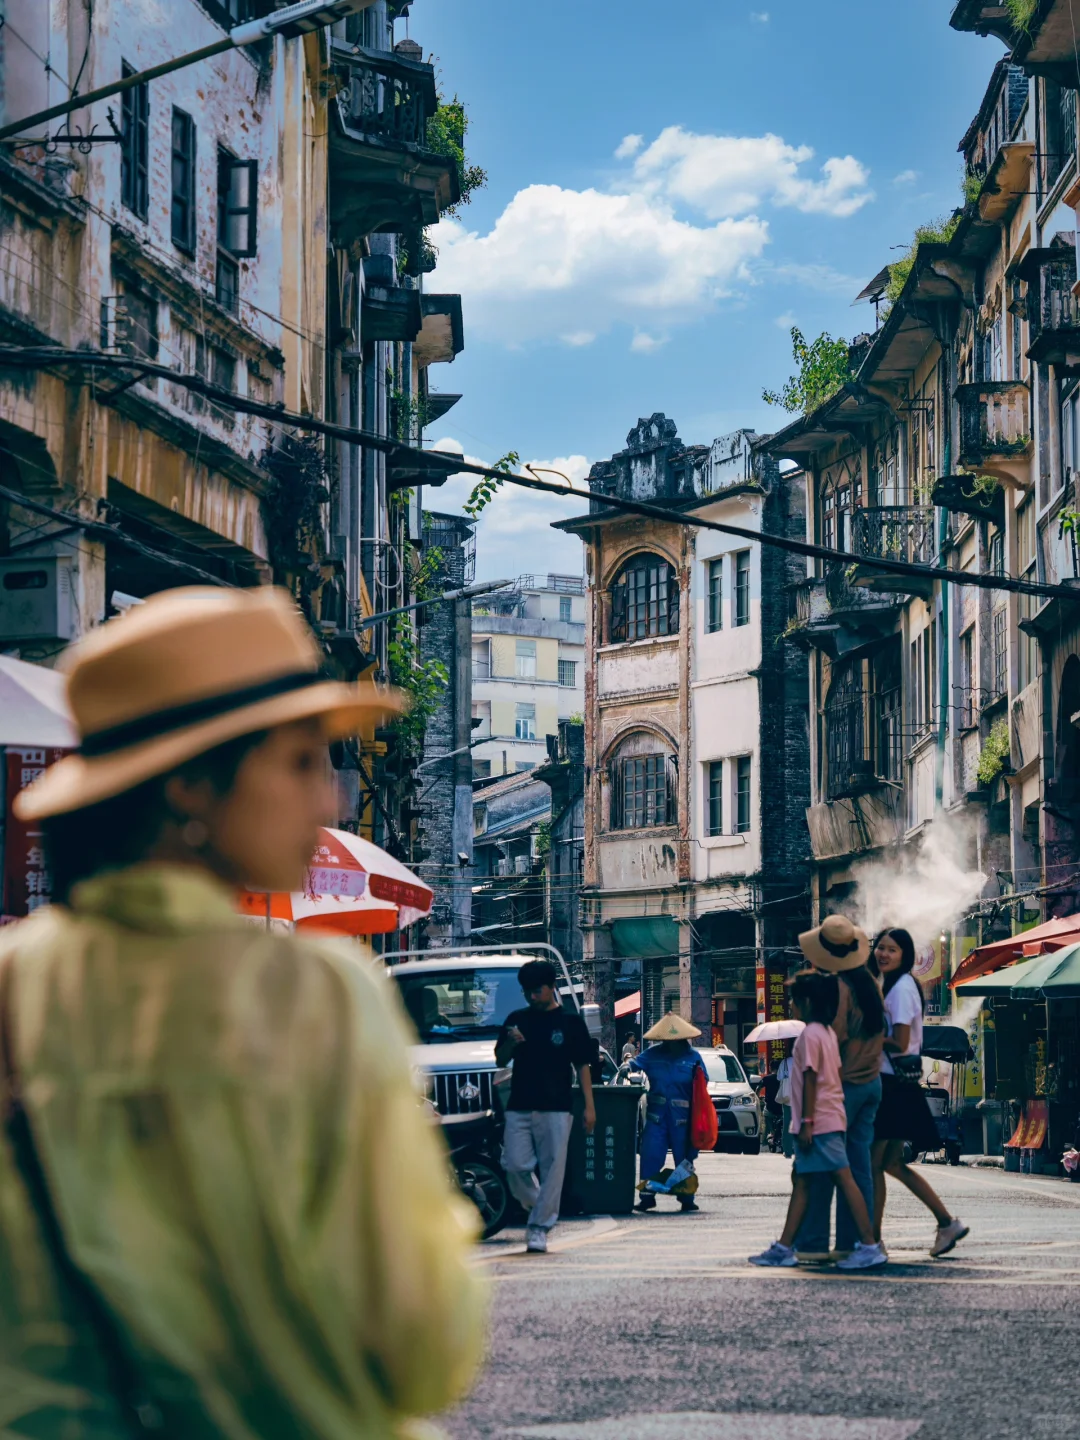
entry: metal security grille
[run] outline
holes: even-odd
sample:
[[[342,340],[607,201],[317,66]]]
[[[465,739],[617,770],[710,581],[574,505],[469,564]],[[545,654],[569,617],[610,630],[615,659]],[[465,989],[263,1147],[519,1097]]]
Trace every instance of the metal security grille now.
[[[650,755],[623,760],[623,788],[622,825],[624,829],[668,824],[668,792],[666,770],[666,757],[662,755]]]
[[[489,1071],[438,1073],[434,1075],[435,1089],[434,1102],[441,1115],[473,1113],[480,1113],[493,1108],[493,1072]]]

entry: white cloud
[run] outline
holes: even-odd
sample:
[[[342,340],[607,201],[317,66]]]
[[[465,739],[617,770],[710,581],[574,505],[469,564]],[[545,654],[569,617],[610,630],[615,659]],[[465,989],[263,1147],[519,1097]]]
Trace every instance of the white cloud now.
[[[630,348],[633,353],[648,354],[665,345],[668,337],[664,336],[658,337],[642,331],[636,331],[631,341]]]
[[[854,156],[830,157],[821,167],[822,179],[809,179],[799,169],[815,155],[811,146],[792,146],[773,133],[758,137],[699,135],[671,125],[634,160],[634,178],[646,193],[685,203],[713,220],[754,212],[767,203],[845,219],[873,198],[867,186],[869,173]]]
[[[776,317],[774,322],[777,327],[782,329],[788,332],[797,322],[797,317],[794,312],[789,311]]]
[[[582,545],[578,539],[550,528],[554,521],[585,513],[588,504],[584,498],[563,498],[504,484],[482,513],[477,528],[477,581],[500,578],[515,579],[522,573],[543,574],[552,573],[581,574],[583,569]],[[449,513],[459,512],[479,478],[463,474],[449,479],[443,487],[425,493],[425,506]],[[586,477],[591,464],[582,454],[534,461],[535,465],[566,474],[575,490],[587,495]],[[433,448],[460,453],[471,461],[457,441],[448,437],[436,442]],[[559,483],[558,476],[542,472],[538,478]]]
[[[760,256],[767,242],[767,224],[756,217],[728,218],[706,228],[678,219],[665,201],[643,195],[568,190],[554,185],[533,185],[517,193],[487,236],[466,230],[458,221],[443,221],[434,233],[439,255],[435,286],[464,296],[471,332],[513,345],[532,339],[557,338],[580,345],[619,322],[635,326],[694,319],[748,276],[747,263]]]
[[[766,24],[770,21],[770,16],[768,12],[763,12],[751,11],[749,19],[754,23]]]
[[[761,267],[757,272],[759,277],[774,278],[826,294],[849,295],[856,293],[861,289],[864,282],[858,278],[836,270],[826,264],[814,263],[805,264],[795,263],[784,263],[773,266]]]
[[[792,146],[774,134],[755,137],[700,135],[672,125],[646,146],[641,136],[627,135],[616,153],[629,162],[606,189],[575,190],[551,184],[529,185],[512,198],[487,234],[466,229],[460,220],[444,220],[433,233],[440,256],[434,286],[464,296],[471,333],[514,347],[541,340],[582,347],[621,324],[634,331],[630,349],[643,354],[666,328],[695,320],[752,282],[769,240],[769,224],[761,211],[770,206],[841,218],[852,215],[872,199],[866,168],[853,156],[829,157],[816,173],[804,171],[815,154],[809,146]],[[839,292],[843,287],[828,266],[802,267],[818,289]]]
[[[919,177],[919,172],[913,169],[906,169],[896,175],[893,179],[892,184],[897,185],[906,184],[915,182]]]

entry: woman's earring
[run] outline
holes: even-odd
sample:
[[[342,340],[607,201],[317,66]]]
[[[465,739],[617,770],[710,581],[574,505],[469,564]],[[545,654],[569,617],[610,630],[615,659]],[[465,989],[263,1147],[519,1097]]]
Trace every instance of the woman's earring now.
[[[181,833],[184,842],[191,850],[199,850],[205,845],[209,835],[208,829],[204,822],[196,819],[191,819],[184,824]]]

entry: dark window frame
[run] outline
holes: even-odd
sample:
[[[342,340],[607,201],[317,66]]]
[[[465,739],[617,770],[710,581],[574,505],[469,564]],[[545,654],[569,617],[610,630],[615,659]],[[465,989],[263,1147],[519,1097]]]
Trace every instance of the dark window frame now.
[[[751,624],[751,552],[746,550],[735,552],[734,561],[733,605],[733,623],[736,628]]]
[[[241,159],[219,144],[217,155],[217,242],[220,250],[224,251],[234,260],[256,258],[258,239],[258,161],[253,159]],[[237,203],[234,196],[234,184],[238,176],[247,175],[246,200]],[[235,244],[232,223],[237,220],[246,221],[247,229],[241,244]]]
[[[124,207],[144,221],[148,218],[149,206],[149,86],[145,83],[129,88],[121,94],[121,201]],[[126,78],[138,72],[127,61],[121,61],[121,77]]]
[[[752,827],[752,756],[741,756],[736,758],[735,797],[735,810],[733,834],[749,833]]]
[[[678,575],[670,562],[651,552],[644,552],[630,558],[620,569],[611,587],[610,641],[614,644],[642,639],[675,636],[679,633],[680,616]]]
[[[723,826],[724,808],[723,799],[724,761],[709,761],[706,768],[707,837],[712,838],[723,836],[724,832]]]
[[[669,756],[662,752],[623,757],[616,760],[612,768],[613,791],[612,800],[612,829],[640,829],[664,827],[675,823],[675,807]]]
[[[196,247],[197,128],[192,117],[178,106],[173,106],[171,130],[171,238],[174,246],[187,255],[194,255]]]
[[[724,557],[720,556],[709,560],[707,566],[707,633],[717,633],[723,629],[723,591]]]

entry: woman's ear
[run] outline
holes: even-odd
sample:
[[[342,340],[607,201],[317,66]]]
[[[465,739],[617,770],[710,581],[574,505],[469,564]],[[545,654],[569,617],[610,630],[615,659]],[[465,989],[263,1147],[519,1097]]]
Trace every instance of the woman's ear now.
[[[192,781],[177,773],[165,780],[164,797],[169,810],[176,822],[182,825],[192,820],[207,823],[218,796],[209,778],[205,777]]]

